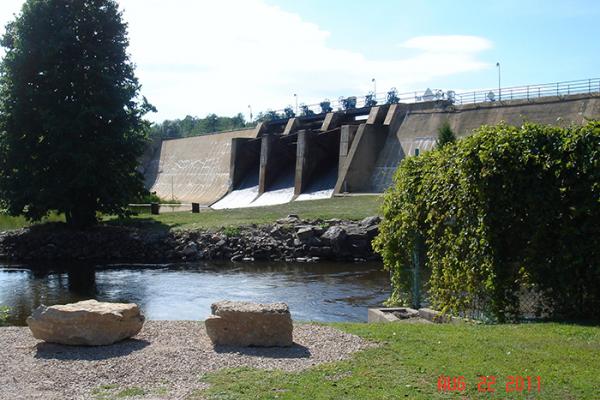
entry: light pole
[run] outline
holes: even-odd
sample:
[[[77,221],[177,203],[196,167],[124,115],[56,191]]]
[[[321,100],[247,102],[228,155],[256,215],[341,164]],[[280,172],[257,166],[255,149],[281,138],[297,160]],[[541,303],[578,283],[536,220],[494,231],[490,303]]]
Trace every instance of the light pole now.
[[[377,94],[376,87],[376,79],[374,78],[372,78],[373,86],[373,92],[376,98],[376,92]]]
[[[298,112],[298,97],[296,93],[293,94],[293,95],[295,99],[295,113],[297,116]]]
[[[253,121],[253,117],[251,105],[248,105],[250,120],[251,124]]]
[[[501,101],[501,95],[502,97],[501,90],[501,67],[499,62],[497,62],[496,65],[498,69],[498,87],[499,97],[499,101]]]

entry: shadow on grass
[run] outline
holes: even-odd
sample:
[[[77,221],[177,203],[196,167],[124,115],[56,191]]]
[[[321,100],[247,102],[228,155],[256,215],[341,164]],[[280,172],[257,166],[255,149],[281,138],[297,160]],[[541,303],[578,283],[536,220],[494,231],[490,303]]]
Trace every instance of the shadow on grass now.
[[[103,346],[70,346],[43,342],[36,345],[37,351],[34,357],[40,359],[63,360],[76,360],[97,361],[126,356],[132,353],[143,349],[151,343],[145,340],[133,339],[129,339],[111,345]]]
[[[254,357],[272,358],[291,359],[309,358],[311,354],[310,350],[306,347],[296,343],[291,346],[289,347],[250,347],[228,346],[214,346],[214,352],[221,354],[234,353]]]
[[[109,227],[128,228],[133,228],[143,230],[153,231],[158,232],[167,232],[181,225],[180,223],[166,224],[155,219],[151,217],[137,217],[133,218],[117,218],[103,221],[102,225]]]

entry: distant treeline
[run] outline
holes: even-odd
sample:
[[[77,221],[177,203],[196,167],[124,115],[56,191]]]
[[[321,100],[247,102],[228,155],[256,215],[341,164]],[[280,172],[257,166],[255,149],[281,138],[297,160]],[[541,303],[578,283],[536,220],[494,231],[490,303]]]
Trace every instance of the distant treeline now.
[[[246,122],[243,114],[240,113],[232,117],[224,117],[213,114],[209,114],[204,119],[187,115],[184,119],[166,120],[161,123],[156,123],[152,125],[150,132],[151,138],[160,138],[165,139],[178,138],[202,135],[215,132],[246,128],[254,125]]]

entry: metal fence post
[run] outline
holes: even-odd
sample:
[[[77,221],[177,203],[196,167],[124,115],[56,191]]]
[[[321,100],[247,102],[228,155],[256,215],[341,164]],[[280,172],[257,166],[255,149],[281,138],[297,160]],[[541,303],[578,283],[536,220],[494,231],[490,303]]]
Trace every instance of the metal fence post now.
[[[417,232],[415,236],[413,247],[413,252],[412,256],[413,266],[412,299],[412,305],[415,310],[420,308],[421,295],[420,290],[420,269],[422,249],[422,239],[421,234]],[[414,152],[415,156],[419,156],[420,151],[417,147]]]
[[[420,284],[420,271],[422,244],[421,236],[417,234],[414,245],[413,250],[413,266],[412,301],[412,305],[414,309],[419,309],[421,301]]]

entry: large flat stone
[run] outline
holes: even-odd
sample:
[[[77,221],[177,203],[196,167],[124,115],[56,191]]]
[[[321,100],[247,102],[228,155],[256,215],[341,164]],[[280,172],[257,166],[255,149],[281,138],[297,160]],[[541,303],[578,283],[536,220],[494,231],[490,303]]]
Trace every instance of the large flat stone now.
[[[99,302],[95,300],[89,300],[65,305],[57,305],[49,307],[42,305],[35,310],[31,316],[27,318],[27,323],[34,337],[48,342],[69,345],[82,345],[86,346],[107,345],[129,338],[137,334],[141,329],[145,319],[136,304],[114,303]]]
[[[244,302],[222,301],[211,305],[213,315],[209,316],[205,322],[206,331],[214,345],[243,346],[259,346],[263,347],[280,346],[291,346],[293,342],[292,334],[293,326],[290,312],[286,303],[280,303],[264,304]]]

